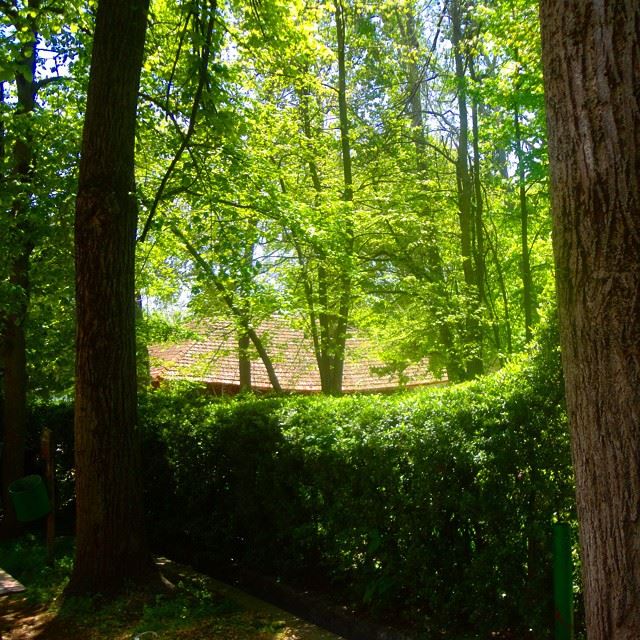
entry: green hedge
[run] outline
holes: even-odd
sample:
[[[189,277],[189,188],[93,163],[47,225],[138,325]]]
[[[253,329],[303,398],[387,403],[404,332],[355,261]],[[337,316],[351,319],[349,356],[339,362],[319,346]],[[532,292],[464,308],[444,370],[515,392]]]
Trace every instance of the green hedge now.
[[[536,347],[525,360],[473,383],[392,396],[306,397],[244,397],[216,401],[193,388],[176,386],[141,397],[140,420],[144,441],[145,495],[153,544],[163,552],[186,555],[195,563],[235,563],[297,584],[327,589],[343,604],[363,608],[384,619],[410,623],[430,633],[448,632],[456,637],[485,637],[493,631],[508,631],[515,637],[547,638],[552,621],[550,569],[550,525],[556,518],[574,520],[572,475],[557,349]],[[68,407],[36,410],[36,423],[53,422],[61,445],[60,480],[68,496],[70,441]]]
[[[474,383],[390,397],[379,396],[262,398],[247,397],[214,402],[188,389],[149,394],[140,410],[147,439],[148,502],[158,543],[188,547],[205,562],[234,562],[299,583],[328,587],[345,602],[365,607],[384,618],[399,617],[429,631],[475,632],[481,635],[498,629],[544,637],[552,620],[550,570],[550,525],[555,518],[573,519],[573,484],[557,354],[539,351],[527,360]]]

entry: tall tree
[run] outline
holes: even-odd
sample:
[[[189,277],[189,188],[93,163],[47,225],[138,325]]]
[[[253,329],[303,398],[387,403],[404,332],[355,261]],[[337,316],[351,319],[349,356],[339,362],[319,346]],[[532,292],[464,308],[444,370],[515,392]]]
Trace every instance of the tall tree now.
[[[474,236],[476,229],[473,202],[473,179],[469,161],[469,140],[467,70],[470,61],[465,51],[464,12],[465,7],[460,0],[452,0],[450,5],[451,37],[454,58],[459,122],[456,169],[458,196],[458,213],[460,230],[462,267],[468,296],[466,324],[466,347],[471,353],[466,368],[466,377],[473,377],[482,373],[483,369],[482,352],[482,332],[480,321],[481,292],[483,283],[479,278],[476,261],[474,261]]]
[[[347,96],[346,41],[345,6],[342,0],[336,0],[335,5],[335,19],[338,72],[338,114],[340,135],[343,182],[342,200],[344,204],[343,211],[345,261],[342,266],[339,282],[338,306],[332,322],[321,323],[321,339],[332,343],[333,349],[325,349],[328,359],[327,365],[328,381],[323,380],[323,389],[332,393],[340,393],[342,389],[346,339],[349,314],[352,304],[352,284],[351,263],[354,247],[354,226],[352,210],[353,204],[353,179],[350,131]],[[326,320],[332,314],[327,305],[325,305],[324,312]]]
[[[521,126],[520,106],[516,104],[514,110],[514,128],[517,163],[519,205],[521,226],[521,272],[523,292],[523,303],[525,334],[525,338],[528,343],[531,339],[534,312],[533,299],[533,289],[529,248],[529,220],[526,187],[526,173]]]
[[[630,640],[640,636],[640,157],[640,4],[634,0],[542,0],[540,6],[554,214],[554,246],[567,405],[571,429],[583,563],[587,633],[591,640]]]
[[[33,144],[33,129],[29,122],[35,107],[37,88],[35,77],[36,67],[36,46],[38,35],[36,16],[39,8],[39,0],[30,0],[27,10],[21,10],[14,3],[3,8],[11,19],[12,27],[22,34],[14,63],[17,104],[15,112],[15,122],[16,135],[12,147],[12,165],[8,182],[13,182],[13,189],[7,184],[7,190],[13,194],[6,230],[12,238],[12,245],[8,279],[9,284],[17,293],[14,297],[14,303],[8,311],[0,316],[0,350],[4,372],[3,381],[4,402],[3,407],[3,437],[5,453],[2,457],[2,473],[3,505],[9,505],[8,487],[10,483],[23,475],[27,411],[27,364],[25,326],[29,302],[29,263],[34,246],[29,213],[33,196],[34,153]],[[17,524],[13,510],[6,507],[0,530],[0,535],[7,537],[17,533]]]
[[[145,541],[138,449],[136,439],[136,388],[134,266],[137,214],[134,179],[134,154],[137,98],[144,47],[149,0],[130,3],[113,0],[101,0],[98,6],[83,136],[76,207],[76,302],[77,306],[75,430],[77,517],[76,557],[69,589],[73,591],[117,591],[128,581],[144,581],[156,575]]]

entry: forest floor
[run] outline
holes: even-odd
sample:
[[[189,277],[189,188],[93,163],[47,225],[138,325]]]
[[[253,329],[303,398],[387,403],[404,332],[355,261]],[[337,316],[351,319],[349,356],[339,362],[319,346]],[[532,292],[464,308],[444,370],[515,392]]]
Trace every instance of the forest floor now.
[[[162,570],[177,587],[170,595],[151,595],[147,593],[132,592],[115,600],[108,601],[98,596],[90,598],[63,598],[62,594],[72,567],[72,549],[70,540],[59,540],[53,565],[46,564],[46,551],[36,539],[28,538],[16,544],[0,546],[0,565],[25,585],[26,592],[0,596],[0,640],[252,640],[341,640],[337,636],[225,584],[165,559],[159,560]]]

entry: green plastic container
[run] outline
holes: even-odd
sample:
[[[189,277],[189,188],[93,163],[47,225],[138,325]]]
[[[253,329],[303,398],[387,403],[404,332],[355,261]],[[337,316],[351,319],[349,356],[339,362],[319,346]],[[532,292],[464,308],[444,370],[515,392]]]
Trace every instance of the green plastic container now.
[[[29,522],[42,517],[49,513],[50,509],[50,504],[47,490],[41,476],[37,475],[29,475],[15,481],[9,485],[9,493],[16,512],[18,521],[23,522]]]

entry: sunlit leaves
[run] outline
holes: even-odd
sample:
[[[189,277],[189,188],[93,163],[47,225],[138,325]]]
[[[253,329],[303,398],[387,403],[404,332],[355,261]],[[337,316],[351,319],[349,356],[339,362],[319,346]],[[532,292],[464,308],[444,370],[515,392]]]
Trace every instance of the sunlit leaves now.
[[[339,122],[335,2],[212,0],[153,0],[138,111],[137,182],[141,230],[151,215],[148,237],[138,250],[138,283],[150,307],[187,307],[203,316],[230,311],[214,281],[256,319],[278,311],[311,322],[309,310],[334,313],[340,301],[340,282],[350,282],[351,321],[370,332],[390,366],[428,355],[437,371],[452,356],[462,362],[473,352],[462,336],[469,289],[464,283],[458,223],[456,161],[459,130],[450,26],[445,5],[427,0],[342,2],[345,19],[346,94],[353,173],[353,202],[346,203]],[[510,348],[519,349],[523,336],[520,232],[517,193],[522,168],[531,223],[530,251],[535,292],[539,296],[551,280],[545,135],[536,4],[533,0],[476,1],[465,3],[464,52],[474,64],[474,79],[467,67],[466,91],[479,106],[478,165],[483,198],[487,297],[481,315],[484,354],[490,366],[498,365]],[[3,176],[2,300],[19,299],[6,284],[9,263],[25,232],[5,219],[12,203],[23,192],[21,182],[10,175],[12,143],[27,131],[32,132],[37,161],[28,217],[37,259],[36,287],[44,286],[47,268],[63,290],[69,268],[75,166],[90,52],[95,2],[65,0],[35,11],[18,2],[15,14],[2,16],[0,81],[4,80],[5,100],[1,107],[5,146]],[[30,80],[22,55],[34,22],[38,23],[37,110],[25,118],[16,112],[16,74]],[[170,231],[174,224],[205,263],[198,265],[183,241]],[[53,266],[55,254],[68,266]],[[412,113],[418,103],[421,121]]]

